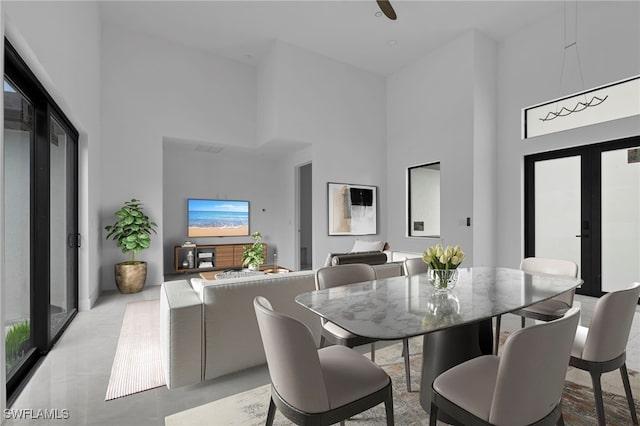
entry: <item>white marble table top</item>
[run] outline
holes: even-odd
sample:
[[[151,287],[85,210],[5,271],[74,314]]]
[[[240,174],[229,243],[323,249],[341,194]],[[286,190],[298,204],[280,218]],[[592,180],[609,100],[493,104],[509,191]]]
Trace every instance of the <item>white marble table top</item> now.
[[[517,269],[474,267],[459,270],[459,279],[456,287],[447,293],[437,293],[429,282],[426,274],[420,274],[409,277],[394,277],[305,293],[295,297],[297,302],[324,318],[357,335],[383,340],[394,340],[424,334],[449,327],[471,323],[516,310],[550,298],[579,286],[583,280],[550,275],[526,273]]]

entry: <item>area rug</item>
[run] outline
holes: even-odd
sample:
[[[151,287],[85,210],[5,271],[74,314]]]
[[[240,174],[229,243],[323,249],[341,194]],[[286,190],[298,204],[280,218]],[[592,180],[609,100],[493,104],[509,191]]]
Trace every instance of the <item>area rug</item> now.
[[[264,385],[251,390],[190,409],[165,417],[165,426],[189,426],[210,425],[241,426],[264,425],[270,397],[270,385]],[[429,417],[419,404],[419,384],[421,361],[421,338],[410,339],[412,383],[413,392],[407,393],[405,378],[401,344],[396,344],[376,351],[376,363],[385,369],[392,379],[393,384],[395,425],[428,425]],[[571,382],[567,382],[563,397],[563,412],[566,425],[578,425],[582,426],[597,425],[593,394],[590,388]],[[631,425],[631,419],[621,383],[616,390],[619,394],[604,392],[607,425]],[[348,419],[346,425],[386,425],[384,404]],[[281,413],[276,412],[274,425],[288,425],[292,424]],[[633,374],[631,379],[637,389],[640,378],[637,374]],[[636,407],[640,407],[636,392]]]
[[[160,351],[159,300],[148,300],[150,301],[131,302],[127,304],[123,319],[122,327],[114,359],[109,382],[106,393],[105,400],[111,400],[165,385],[166,383],[162,369]]]

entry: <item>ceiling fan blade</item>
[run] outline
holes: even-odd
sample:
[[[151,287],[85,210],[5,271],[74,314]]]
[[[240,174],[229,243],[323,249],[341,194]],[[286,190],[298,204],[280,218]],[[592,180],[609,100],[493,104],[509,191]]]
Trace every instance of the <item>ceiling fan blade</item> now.
[[[377,3],[379,7],[386,17],[392,20],[396,20],[397,16],[389,0],[376,0]]]

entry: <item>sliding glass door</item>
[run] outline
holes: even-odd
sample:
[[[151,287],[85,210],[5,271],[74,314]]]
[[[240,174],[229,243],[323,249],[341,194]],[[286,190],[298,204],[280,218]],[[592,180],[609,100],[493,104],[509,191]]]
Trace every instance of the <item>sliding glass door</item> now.
[[[621,140],[545,153],[532,155],[525,158],[525,255],[572,260],[579,265],[584,284],[578,293],[596,296],[627,287],[632,283],[640,280],[640,178],[640,136]]]
[[[31,194],[32,179],[31,154],[32,141],[35,140],[33,121],[33,105],[23,94],[18,91],[15,84],[5,79],[4,86],[4,167],[3,184],[5,211],[4,218],[4,243],[5,261],[4,266],[5,300],[4,306],[5,318],[5,360],[7,377],[12,377],[16,370],[34,353],[34,345],[32,329],[31,290],[31,217],[28,213],[32,209]]]
[[[3,182],[5,214],[4,223],[4,242],[5,260],[3,281],[5,288],[5,326],[7,390],[10,397],[40,356],[48,352],[77,311],[77,253],[79,238],[77,231],[77,148],[78,134],[9,43],[5,43],[4,110],[4,171]]]
[[[61,329],[76,311],[77,289],[77,247],[79,243],[77,232],[77,212],[76,169],[76,141],[61,120],[51,114],[49,139],[50,159],[50,209],[49,213],[50,275],[49,319],[49,341],[55,339]]]

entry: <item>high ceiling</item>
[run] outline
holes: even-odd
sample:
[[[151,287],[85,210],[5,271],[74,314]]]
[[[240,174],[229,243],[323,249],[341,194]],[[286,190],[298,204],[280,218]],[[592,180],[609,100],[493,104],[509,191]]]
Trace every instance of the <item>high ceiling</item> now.
[[[391,0],[398,17],[396,22],[375,14],[379,11],[375,0],[333,0],[249,1],[241,0],[223,1],[211,0],[207,1],[103,1],[100,5],[103,22],[176,42],[187,46],[246,63],[256,65],[274,40],[279,40],[380,75],[388,75],[410,64],[465,31],[476,29],[497,41],[543,17],[556,13],[562,13],[562,1],[459,1]]]

